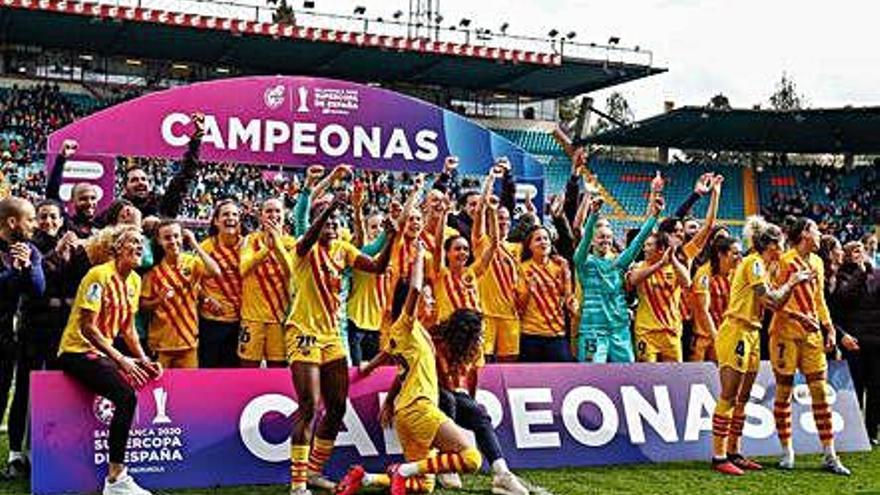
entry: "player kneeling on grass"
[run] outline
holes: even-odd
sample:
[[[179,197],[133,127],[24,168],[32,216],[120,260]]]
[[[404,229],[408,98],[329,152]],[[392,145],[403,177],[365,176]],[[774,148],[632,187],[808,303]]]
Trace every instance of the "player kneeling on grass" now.
[[[424,279],[424,245],[419,241],[410,282],[402,305],[403,291],[396,291],[392,309],[395,322],[390,331],[387,352],[398,365],[398,374],[383,407],[383,419],[393,415],[393,422],[407,463],[389,466],[387,476],[366,474],[361,466],[354,466],[337,487],[336,494],[353,495],[362,486],[390,486],[390,495],[403,495],[408,492],[425,493],[433,490],[434,480],[431,474],[454,472],[461,473],[475,472],[481,467],[482,459],[479,450],[470,443],[464,431],[443,413],[438,406],[439,393],[434,348],[429,334],[416,319],[416,310]],[[438,450],[440,454],[431,454],[432,447]]]
[[[158,363],[151,362],[142,349],[134,325],[141,288],[141,279],[134,270],[140,263],[143,247],[143,242],[139,228],[132,226],[119,226],[112,234],[112,260],[92,268],[80,283],[67,325],[62,336],[59,353],[59,363],[62,370],[92,392],[103,396],[115,406],[109,430],[109,468],[102,495],[149,495],[150,492],[139,487],[127,472],[124,462],[126,445],[137,405],[136,389],[161,376],[162,368]],[[120,332],[135,358],[125,356],[113,347],[113,340]]]
[[[771,288],[767,267],[779,260],[784,244],[781,228],[756,217],[748,220],[745,230],[751,234],[752,253],[745,257],[735,270],[731,286],[729,306],[719,330],[716,345],[721,386],[721,393],[713,415],[713,469],[724,474],[741,475],[747,470],[760,470],[761,466],[741,455],[741,437],[745,421],[745,409],[760,363],[760,332],[764,307],[777,311],[783,306],[796,286],[812,280],[815,275],[807,270],[792,272],[785,282],[775,290]]]

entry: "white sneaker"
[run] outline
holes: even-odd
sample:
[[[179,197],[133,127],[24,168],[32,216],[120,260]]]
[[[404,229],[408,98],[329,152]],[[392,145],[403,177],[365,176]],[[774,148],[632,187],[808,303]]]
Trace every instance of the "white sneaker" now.
[[[492,485],[492,493],[499,495],[528,495],[529,491],[515,475],[511,472],[507,472],[494,475]]]
[[[849,476],[851,475],[851,471],[843,465],[839,457],[832,458],[826,458],[823,463],[823,469],[836,475]]]
[[[111,483],[109,479],[105,479],[103,495],[152,495],[150,492],[140,487],[128,473],[126,470],[122,473],[115,482]]]
[[[291,486],[290,495],[312,495],[312,492],[306,488],[292,488]]]
[[[307,486],[330,492],[334,492],[336,488],[337,484],[320,474],[312,474],[308,476],[307,482]]]
[[[794,458],[787,455],[783,455],[779,460],[778,467],[783,470],[793,470],[795,466],[795,462]]]
[[[449,489],[461,489],[463,485],[459,474],[455,473],[441,473],[437,475],[437,479],[441,487]]]

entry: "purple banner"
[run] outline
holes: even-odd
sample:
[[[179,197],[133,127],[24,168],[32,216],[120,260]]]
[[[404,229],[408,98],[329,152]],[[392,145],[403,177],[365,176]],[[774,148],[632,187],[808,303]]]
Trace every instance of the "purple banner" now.
[[[711,417],[718,388],[716,366],[706,363],[683,364],[581,365],[500,365],[487,367],[480,375],[481,385],[477,398],[489,413],[510,465],[518,469],[708,459],[711,451]],[[140,391],[137,413],[127,451],[129,470],[148,488],[177,488],[253,484],[281,484],[289,482],[289,420],[297,407],[287,370],[169,370],[161,380]],[[107,463],[107,427],[113,407],[58,372],[37,372],[32,376],[32,489],[35,495],[96,490],[102,482]],[[395,372],[388,367],[365,379],[353,375],[349,406],[328,471],[336,477],[354,462],[379,470],[401,452],[394,431],[381,429],[377,421],[379,406]],[[829,369],[830,396],[838,451],[861,451],[870,449],[846,363],[834,362]],[[779,453],[772,411],[774,388],[770,368],[764,363],[747,409],[744,448],[752,456]],[[808,391],[800,376],[794,391],[793,421],[794,445],[797,453],[821,451],[813,422]]]
[[[48,155],[56,155],[64,139],[76,139],[83,153],[114,156],[118,155],[175,158],[182,156],[192,129],[190,114],[202,111],[206,116],[201,156],[203,160],[258,164],[306,165],[316,163],[331,165],[345,162],[361,168],[415,171],[439,171],[446,156],[458,155],[463,173],[483,173],[490,168],[495,158],[503,155],[509,158],[517,176],[541,176],[541,167],[533,158],[510,142],[473,122],[452,112],[416,99],[383,89],[330,79],[284,76],[259,76],[203,82],[149,94],[104,110],[77,121],[51,134],[48,139]]]

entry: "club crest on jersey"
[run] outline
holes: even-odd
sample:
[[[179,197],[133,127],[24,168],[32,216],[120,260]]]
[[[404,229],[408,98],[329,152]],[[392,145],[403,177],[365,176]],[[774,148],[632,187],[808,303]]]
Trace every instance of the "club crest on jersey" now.
[[[753,274],[756,276],[761,276],[763,273],[763,268],[761,263],[758,262],[754,262],[752,266]]]
[[[91,284],[86,292],[85,296],[85,300],[90,303],[94,303],[100,300],[102,293],[102,286],[96,282]]]

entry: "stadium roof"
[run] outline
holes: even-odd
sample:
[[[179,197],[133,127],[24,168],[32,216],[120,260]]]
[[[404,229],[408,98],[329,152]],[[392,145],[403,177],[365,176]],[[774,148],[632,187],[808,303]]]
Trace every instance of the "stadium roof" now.
[[[198,63],[210,66],[234,66],[243,74],[288,74],[320,76],[363,82],[403,83],[546,98],[573,95],[597,90],[666,71],[648,65],[564,57],[557,54],[495,48],[339,31],[217,18],[140,8],[119,7],[67,0],[6,0],[0,10],[3,42],[77,51],[81,53]]]
[[[728,110],[712,110],[701,107],[685,107],[632,124],[588,137],[585,142],[596,144],[641,147],[658,147],[720,151],[751,151],[803,153],[840,153],[869,154],[880,153],[880,107],[799,110],[795,111],[751,110],[742,109]]]

